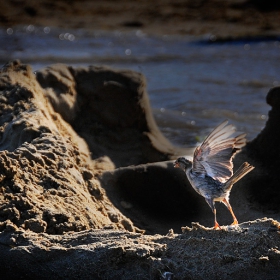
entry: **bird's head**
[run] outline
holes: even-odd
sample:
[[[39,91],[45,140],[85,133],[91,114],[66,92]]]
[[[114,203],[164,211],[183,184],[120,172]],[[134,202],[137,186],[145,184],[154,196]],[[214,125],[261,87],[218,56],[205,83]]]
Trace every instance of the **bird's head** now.
[[[189,160],[183,157],[179,157],[174,163],[174,167],[176,168],[180,168],[186,172],[186,171],[189,167],[190,169],[192,165],[192,162]]]

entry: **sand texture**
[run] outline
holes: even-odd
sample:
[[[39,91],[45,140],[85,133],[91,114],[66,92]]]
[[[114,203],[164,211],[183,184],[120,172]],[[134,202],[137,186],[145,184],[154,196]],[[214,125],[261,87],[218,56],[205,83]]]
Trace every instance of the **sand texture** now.
[[[279,279],[279,271],[280,252],[278,248],[279,242],[279,223],[269,218],[248,223],[245,223],[234,229],[225,229],[218,231],[206,229],[196,224],[191,228],[187,228],[183,234],[175,234],[171,232],[165,236],[159,235],[144,235],[122,231],[102,230],[89,230],[71,234],[59,235],[36,234],[31,232],[12,231],[1,234],[1,279],[132,279],[246,279]]]
[[[192,190],[182,170],[173,168],[172,161],[180,154],[190,154],[191,150],[182,150],[175,147],[162,135],[153,118],[143,75],[137,72],[90,66],[82,69],[60,64],[49,66],[34,74],[30,66],[14,61],[5,65],[0,72],[0,259],[1,279],[208,279],[278,279],[280,270],[279,233],[279,216],[280,194],[278,181],[279,167],[279,144],[280,88],[272,88],[267,95],[267,102],[272,106],[266,127],[235,159],[236,168],[246,160],[257,167],[232,189],[231,201],[240,225],[235,227],[229,226],[232,218],[224,206],[217,207],[219,222],[223,225],[221,230],[212,230],[213,216],[206,202]]]

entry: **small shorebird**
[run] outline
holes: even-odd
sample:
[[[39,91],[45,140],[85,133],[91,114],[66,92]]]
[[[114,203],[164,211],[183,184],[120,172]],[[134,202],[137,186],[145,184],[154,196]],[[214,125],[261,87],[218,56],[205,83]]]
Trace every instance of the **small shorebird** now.
[[[228,121],[225,121],[215,128],[199,147],[194,150],[193,162],[183,157],[179,157],[174,163],[174,167],[178,167],[184,170],[188,179],[195,191],[205,198],[206,201],[214,213],[214,229],[220,228],[216,218],[215,201],[221,202],[226,205],[233,218],[233,222],[232,225],[237,225],[238,223],[231,206],[229,202],[229,197],[232,186],[235,183],[255,168],[245,161],[233,175],[233,166],[232,159],[237,152],[239,152],[246,142],[245,138],[246,134],[241,134],[235,137],[231,136],[235,132],[235,128],[231,125],[227,125]]]

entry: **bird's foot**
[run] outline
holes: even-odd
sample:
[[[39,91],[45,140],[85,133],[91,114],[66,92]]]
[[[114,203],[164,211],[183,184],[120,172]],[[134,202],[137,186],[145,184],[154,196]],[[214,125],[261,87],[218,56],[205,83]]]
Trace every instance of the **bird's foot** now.
[[[231,225],[238,225],[238,221],[235,219]]]
[[[215,229],[221,229],[220,225],[216,222],[215,221],[214,228]]]

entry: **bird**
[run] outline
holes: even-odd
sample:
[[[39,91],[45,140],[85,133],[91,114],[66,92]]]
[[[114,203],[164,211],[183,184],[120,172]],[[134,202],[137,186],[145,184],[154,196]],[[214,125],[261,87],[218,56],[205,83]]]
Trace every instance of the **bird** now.
[[[184,157],[179,157],[174,163],[174,167],[183,169],[191,185],[196,192],[205,198],[214,215],[214,229],[221,229],[216,217],[216,213],[215,202],[222,202],[228,209],[232,216],[233,220],[232,225],[238,225],[238,221],[233,211],[229,201],[230,192],[233,185],[248,173],[255,168],[247,162],[244,162],[233,174],[233,164],[232,160],[236,153],[240,152],[242,147],[244,147],[246,143],[245,133],[235,136],[232,135],[236,132],[235,126],[228,124],[228,120],[225,120],[212,131],[205,139],[200,146],[195,149],[192,161]]]

